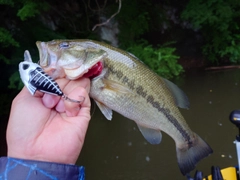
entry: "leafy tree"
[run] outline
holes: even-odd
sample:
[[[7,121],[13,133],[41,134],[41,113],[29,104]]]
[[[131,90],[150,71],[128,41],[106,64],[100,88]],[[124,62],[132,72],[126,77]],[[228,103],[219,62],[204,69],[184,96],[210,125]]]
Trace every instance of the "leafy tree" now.
[[[240,24],[239,20],[240,18],[240,14],[239,10],[240,6],[240,2],[233,0],[225,1],[227,0],[210,0],[206,1],[200,0],[190,0],[188,4],[182,14],[182,18],[190,21],[195,29],[201,31],[206,43],[203,47],[203,52],[210,61],[214,63],[219,63],[219,59],[223,59],[227,58],[233,63],[240,62],[240,35],[239,30]]]

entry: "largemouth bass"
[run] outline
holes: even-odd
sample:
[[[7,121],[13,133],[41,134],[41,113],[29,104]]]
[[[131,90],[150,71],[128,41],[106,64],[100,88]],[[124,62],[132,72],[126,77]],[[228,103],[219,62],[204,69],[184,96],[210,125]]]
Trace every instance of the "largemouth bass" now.
[[[37,46],[39,50],[40,60],[40,64],[45,71],[50,74],[53,78],[66,77],[70,79],[76,79],[83,76],[91,78],[90,98],[93,98],[101,111],[108,120],[112,120],[112,110],[113,110],[130,119],[136,122],[142,134],[149,143],[154,144],[160,144],[162,137],[161,131],[166,133],[174,139],[176,146],[177,158],[180,171],[184,175],[194,169],[196,164],[203,158],[212,153],[212,150],[206,142],[190,129],[177,107],[188,108],[189,104],[187,96],[173,83],[159,76],[153,72],[138,59],[133,55],[127,52],[104,43],[90,40],[54,40],[49,42],[37,42]]]

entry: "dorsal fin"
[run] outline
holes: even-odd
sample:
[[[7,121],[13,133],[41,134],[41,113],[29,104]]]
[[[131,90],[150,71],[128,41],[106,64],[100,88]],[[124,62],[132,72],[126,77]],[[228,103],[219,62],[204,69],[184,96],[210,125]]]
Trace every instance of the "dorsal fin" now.
[[[188,98],[184,92],[176,85],[170,81],[166,79],[162,78],[166,84],[168,88],[172,94],[175,100],[176,105],[181,108],[189,109],[190,104]]]

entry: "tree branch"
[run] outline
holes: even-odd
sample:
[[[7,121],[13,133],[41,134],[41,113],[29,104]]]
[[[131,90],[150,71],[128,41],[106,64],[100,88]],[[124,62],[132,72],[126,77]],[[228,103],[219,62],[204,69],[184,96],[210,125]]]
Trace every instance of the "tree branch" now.
[[[116,2],[119,1],[119,4],[118,11],[111,16],[108,20],[102,23],[96,24],[92,29],[92,31],[94,31],[96,27],[105,25],[105,24],[109,23],[109,21],[113,18],[118,14],[119,14],[119,13],[121,9],[121,4],[122,6],[121,1],[122,0],[116,0]]]

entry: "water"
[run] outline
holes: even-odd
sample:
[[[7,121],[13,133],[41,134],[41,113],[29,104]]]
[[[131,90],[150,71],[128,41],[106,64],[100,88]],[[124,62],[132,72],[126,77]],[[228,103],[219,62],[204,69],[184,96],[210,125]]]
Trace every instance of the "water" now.
[[[178,167],[176,158],[175,145],[172,139],[167,135],[163,133],[163,139],[160,145],[152,145],[145,141],[134,122],[129,120],[114,112],[113,121],[106,120],[96,107],[87,133],[86,140],[77,164],[86,166],[86,177],[90,180],[100,179],[109,180],[145,180],[168,179],[187,180],[180,172]],[[206,176],[210,173],[212,165],[222,168],[237,165],[237,160],[235,146],[233,142],[238,131],[236,127],[229,122],[229,115],[232,110],[236,109],[240,109],[240,70],[227,70],[221,71],[204,72],[187,75],[184,78],[173,81],[188,95],[191,105],[189,110],[181,110],[182,113],[192,130],[199,134],[202,138],[208,142],[214,151],[212,155],[199,162],[196,169],[202,171]],[[195,170],[190,174],[193,176]]]

